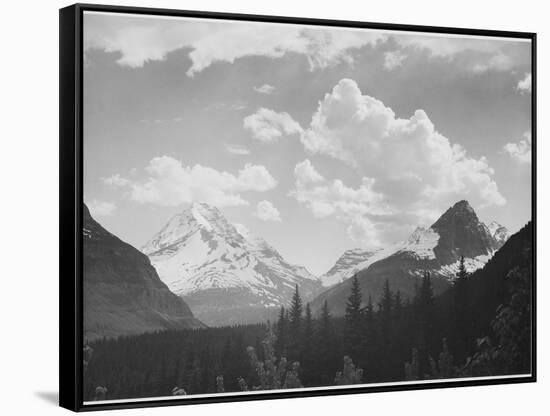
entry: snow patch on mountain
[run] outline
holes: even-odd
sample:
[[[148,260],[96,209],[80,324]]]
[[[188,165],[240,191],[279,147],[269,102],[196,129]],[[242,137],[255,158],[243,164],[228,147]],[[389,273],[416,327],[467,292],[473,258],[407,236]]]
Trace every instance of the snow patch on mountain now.
[[[472,273],[477,270],[485,266],[486,263],[491,259],[495,252],[491,252],[490,254],[484,255],[480,255],[473,258],[464,258],[464,264],[467,272]],[[460,260],[456,261],[456,262],[442,266],[437,272],[441,275],[446,277],[450,281],[454,281],[456,278],[459,271]]]
[[[510,233],[508,229],[497,222],[496,221],[492,221],[487,227],[489,231],[489,232],[498,243],[500,247],[501,246],[507,241],[511,234]]]
[[[322,282],[324,287],[329,287],[348,279],[361,270],[368,268],[372,264],[399,252],[404,252],[418,259],[435,259],[434,249],[439,241],[439,234],[431,228],[427,229],[421,227],[417,227],[407,240],[398,242],[377,250],[366,250],[358,248],[345,251],[332,268],[321,277]]]
[[[256,305],[275,306],[288,303],[292,292],[297,284],[307,294],[320,287],[320,280],[304,268],[286,262],[276,249],[262,239],[254,236],[242,225],[233,225],[224,217],[218,209],[203,203],[194,203],[191,207],[173,217],[141,250],[149,257],[161,278],[173,292],[181,296],[187,296],[215,289],[235,290],[253,295],[255,299],[252,303]]]
[[[437,245],[440,237],[438,233],[431,228],[426,229],[422,227],[417,227],[407,240],[405,241],[403,247],[397,251],[408,252],[420,259],[435,259],[435,255],[433,250]]]
[[[450,234],[456,239],[464,238],[455,236],[453,229],[459,224],[459,234],[468,229],[471,235],[479,235],[477,255],[465,256],[465,263],[468,271],[472,272],[484,266],[498,248],[504,244],[510,235],[509,231],[503,226],[493,221],[487,226],[479,221],[475,212],[467,201],[459,201],[444,214],[435,224],[428,228],[417,227],[406,240],[392,244],[376,251],[368,251],[361,249],[347,250],[327,273],[321,277],[324,286],[333,286],[348,279],[358,272],[366,269],[375,263],[396,254],[401,254],[424,263],[434,261],[444,264],[434,271],[452,281],[458,271],[459,257],[462,249],[452,246],[448,246]],[[439,230],[447,235],[446,250],[450,250],[454,253],[447,252],[445,258],[438,258],[434,250],[442,242]],[[421,275],[424,271],[413,271],[411,275]],[[463,241],[458,240],[454,242],[464,245]]]
[[[321,277],[322,284],[326,287],[330,287],[343,281],[350,277],[355,273],[365,267],[370,263],[370,259],[376,254],[378,250],[374,251],[357,248],[355,249],[346,250],[330,270]]]

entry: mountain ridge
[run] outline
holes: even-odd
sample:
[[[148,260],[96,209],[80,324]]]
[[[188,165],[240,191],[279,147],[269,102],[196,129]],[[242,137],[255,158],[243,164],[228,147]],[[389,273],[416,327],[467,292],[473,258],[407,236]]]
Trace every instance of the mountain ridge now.
[[[338,259],[329,271],[321,276],[324,286],[329,287],[347,280],[357,272],[368,267],[375,262],[401,251],[408,251],[416,253],[420,257],[435,258],[434,249],[439,242],[439,233],[436,238],[432,226],[442,227],[446,220],[440,220],[449,212],[460,210],[470,215],[473,213],[483,232],[487,232],[489,236],[484,236],[485,244],[492,248],[483,255],[489,256],[506,241],[510,234],[507,228],[493,220],[488,226],[478,220],[477,216],[467,201],[463,199],[452,206],[430,227],[417,227],[406,240],[374,250],[367,250],[359,248],[346,250]],[[464,250],[459,254],[465,256],[467,266],[471,271],[481,266],[480,262],[474,259],[480,256],[479,252],[472,258],[468,250]],[[454,261],[452,266],[443,267],[443,271],[451,277],[458,268],[458,263]]]
[[[117,337],[123,335],[131,335],[167,329],[179,329],[204,327],[205,325],[194,317],[189,307],[183,300],[172,293],[160,279],[147,257],[138,250],[109,232],[93,219],[87,206],[83,206],[83,301],[84,337],[88,340],[104,337]]]
[[[358,277],[364,293],[376,302],[382,291],[386,278],[395,290],[399,290],[404,298],[410,298],[414,293],[416,281],[420,278],[424,271],[430,271],[435,292],[440,293],[449,288],[455,278],[461,256],[465,256],[466,269],[471,272],[483,266],[502,245],[505,240],[496,238],[488,227],[480,221],[470,204],[465,200],[461,200],[448,209],[428,228],[419,227],[403,242],[392,245],[378,251],[360,264],[365,267],[359,270],[352,270]],[[335,314],[343,314],[346,299],[351,282],[348,278],[320,294],[312,303],[313,310],[319,310],[326,299]],[[492,227],[500,230],[500,236],[505,235],[505,227]]]
[[[321,284],[319,279],[302,266],[290,264],[269,243],[230,223],[217,208],[204,203],[193,203],[190,207],[173,216],[161,230],[156,234],[142,247],[142,251],[147,254],[163,280],[173,292],[182,297],[189,304],[200,319],[211,325],[220,325],[259,321],[264,319],[266,310],[288,304],[297,284],[304,298],[311,298],[321,290]]]

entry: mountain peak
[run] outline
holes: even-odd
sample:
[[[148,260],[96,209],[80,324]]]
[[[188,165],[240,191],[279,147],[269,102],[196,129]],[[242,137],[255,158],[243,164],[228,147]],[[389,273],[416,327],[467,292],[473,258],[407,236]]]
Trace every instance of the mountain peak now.
[[[489,230],[487,226],[480,221],[476,213],[467,200],[461,200],[448,209],[430,228],[436,232],[440,237],[437,246],[433,248],[437,258],[446,262],[451,262],[458,256],[470,257],[473,258],[480,255],[488,255],[492,254],[498,245]]]
[[[183,211],[191,210],[189,211],[210,212],[215,212],[219,211],[217,207],[207,204],[209,203],[203,202],[197,202],[195,201],[190,204],[189,208],[188,208]]]
[[[450,212],[457,213],[467,213],[472,214],[477,216],[474,210],[470,204],[467,200],[461,200],[457,202],[446,212],[452,211]]]
[[[458,221],[463,224],[470,223],[476,225],[480,222],[476,213],[467,200],[461,200],[456,203],[451,207],[433,224],[431,228],[437,229],[438,228],[444,227],[448,224],[452,223],[456,223],[457,219],[461,219]]]
[[[218,208],[205,203],[192,203],[170,220],[141,250],[149,256],[161,279],[174,293],[185,298],[196,314],[209,324],[216,325],[249,322],[256,322],[264,316],[263,310],[289,303],[297,283],[304,297],[311,297],[320,290],[321,284],[318,278],[310,274],[305,268],[288,263],[277,251],[264,240],[253,235],[242,225],[232,224]]]
[[[471,206],[468,201],[464,199],[457,202],[453,205],[453,208],[462,207],[467,208],[465,209],[473,210]]]

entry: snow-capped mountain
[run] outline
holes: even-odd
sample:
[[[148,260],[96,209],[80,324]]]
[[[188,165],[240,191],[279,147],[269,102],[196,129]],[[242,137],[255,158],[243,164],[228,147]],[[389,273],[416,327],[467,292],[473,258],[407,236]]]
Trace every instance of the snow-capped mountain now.
[[[490,233],[493,237],[498,243],[501,246],[507,241],[511,234],[510,233],[508,229],[497,222],[493,221],[487,226]]]
[[[358,271],[361,270],[371,264],[370,260],[379,250],[372,251],[358,248],[354,249],[350,249],[345,251],[328,272],[321,276],[322,286],[329,287],[342,282]]]
[[[406,253],[410,256],[420,259],[435,259],[434,247],[438,246],[440,236],[436,230],[443,228],[446,220],[443,215],[440,220],[430,228],[417,227],[408,239],[377,250],[364,250],[359,248],[345,251],[332,268],[325,274],[321,278],[324,286],[329,287],[342,282],[348,279],[358,272],[367,268],[372,264],[397,253]],[[494,221],[487,226],[478,220],[476,215],[474,221],[476,230],[483,236],[483,241],[475,243],[479,245],[471,252],[475,254],[471,257],[466,253],[469,249],[464,246],[465,267],[468,271],[472,272],[483,266],[491,257],[494,252],[504,244],[510,235],[507,228]],[[440,252],[446,259],[441,259],[442,263],[439,273],[453,280],[458,270],[459,259],[447,264],[448,259],[446,254]],[[454,206],[451,213],[466,218],[476,214],[467,201],[461,201]],[[453,258],[457,256],[457,252],[449,254]],[[481,247],[485,245],[488,249],[484,251]],[[487,237],[487,233],[491,238]]]
[[[415,281],[426,271],[430,272],[434,289],[438,294],[448,288],[457,275],[460,258],[464,255],[466,268],[470,272],[482,267],[504,243],[508,236],[508,230],[494,222],[488,227],[479,220],[475,212],[467,201],[459,201],[449,209],[429,228],[417,228],[408,239],[377,251],[362,259],[360,255],[355,257],[359,260],[355,265],[352,261],[346,263],[341,261],[338,273],[342,283],[337,284],[321,294],[313,301],[313,307],[318,309],[326,299],[336,313],[343,312],[350,283],[349,278],[356,274],[366,296],[371,296],[374,301],[378,299],[386,279],[390,282],[393,291],[399,290],[404,297],[413,296]]]
[[[141,250],[149,257],[162,279],[174,293],[184,298],[198,318],[211,325],[234,324],[238,323],[260,321],[266,319],[266,309],[288,305],[297,284],[303,298],[308,299],[319,293],[321,286],[320,280],[307,271],[304,267],[290,264],[270,245],[263,239],[253,237],[244,227],[231,224],[217,208],[204,203],[194,203],[189,208],[174,216]]]

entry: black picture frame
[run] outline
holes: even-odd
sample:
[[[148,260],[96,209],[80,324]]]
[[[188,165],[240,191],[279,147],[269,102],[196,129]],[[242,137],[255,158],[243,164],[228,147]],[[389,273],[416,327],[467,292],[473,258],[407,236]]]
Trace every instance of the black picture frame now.
[[[536,66],[536,33],[425,26],[273,16],[239,14],[86,4],[76,4],[59,10],[60,58],[59,82],[60,104],[59,108],[60,144],[59,150],[60,164],[59,186],[60,191],[59,268],[59,363],[59,406],[75,411],[86,411],[242,401],[398,391],[518,383],[531,383],[537,381],[536,328],[536,152],[537,143],[536,130],[537,101],[536,96],[537,75]],[[83,13],[87,11],[184,17],[274,23],[287,23],[326,26],[459,35],[470,35],[527,39],[531,41],[532,91],[531,99],[532,117],[532,211],[533,233],[532,332],[532,371],[530,376],[417,383],[284,392],[249,394],[236,394],[229,396],[191,397],[170,400],[144,399],[106,404],[83,404],[83,332],[82,237],[81,226],[83,213]]]

